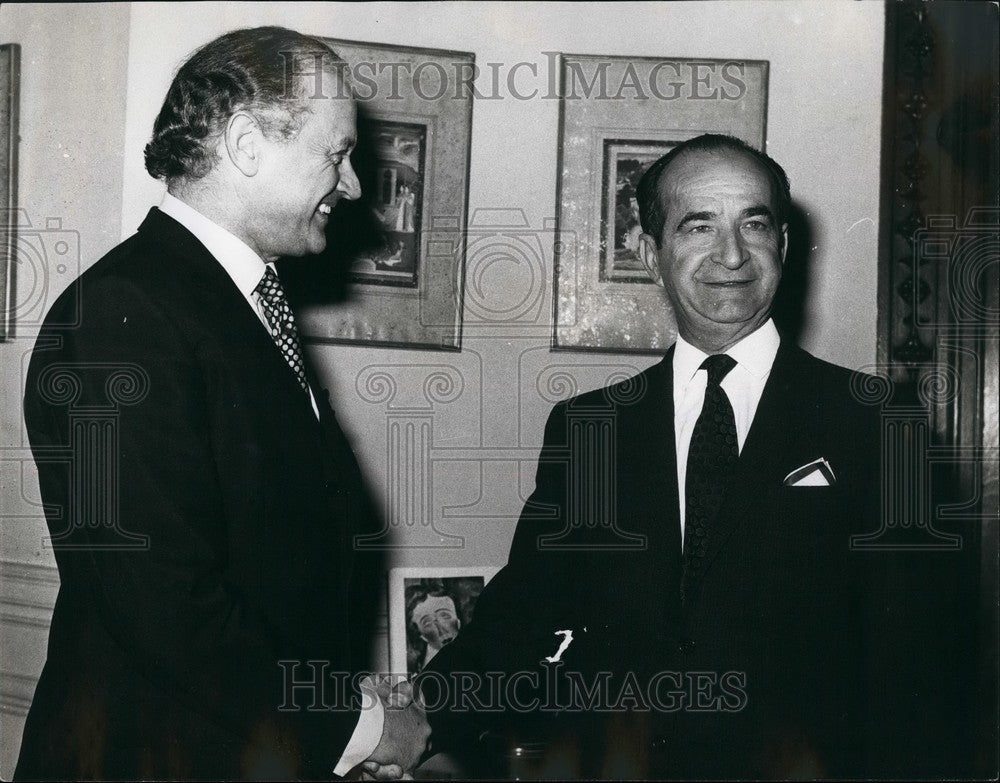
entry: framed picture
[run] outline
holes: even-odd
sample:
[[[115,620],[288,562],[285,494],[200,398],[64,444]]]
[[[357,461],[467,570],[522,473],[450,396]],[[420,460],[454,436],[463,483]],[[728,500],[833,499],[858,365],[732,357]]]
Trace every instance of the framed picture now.
[[[370,201],[372,212],[378,220],[384,242],[370,252],[360,253],[351,268],[351,278],[356,282],[415,288],[418,282],[419,259],[426,142],[426,126],[416,123],[373,121],[370,126],[378,163],[375,174],[375,188]]]
[[[16,246],[17,213],[16,206],[18,122],[19,48],[17,44],[0,45],[0,341],[6,341],[12,338],[14,303],[14,258]]]
[[[358,143],[351,159],[361,181],[362,197],[356,202],[341,202],[330,218],[327,252],[306,262],[283,265],[282,274],[289,282],[304,340],[323,343],[356,343],[425,349],[460,350],[472,102],[468,79],[475,62],[472,54],[329,39],[323,40],[347,62],[358,104]]]
[[[419,673],[441,648],[450,643],[473,618],[476,602],[484,587],[499,569],[490,567],[407,568],[391,568],[389,578],[389,621],[390,667],[393,673],[406,673],[409,677]]]
[[[626,353],[662,353],[676,338],[676,322],[663,290],[648,277],[636,251],[641,228],[635,187],[648,166],[679,143],[709,131],[737,136],[758,149],[764,148],[768,62],[758,61],[631,58],[563,54],[559,61],[560,126],[558,177],[553,349]]]
[[[638,238],[641,233],[636,190],[640,178],[648,166],[668,151],[674,145],[669,142],[633,142],[614,139],[605,139],[603,153],[604,169],[602,179],[602,193],[599,278],[601,282],[631,282],[643,284],[651,283],[638,255]]]

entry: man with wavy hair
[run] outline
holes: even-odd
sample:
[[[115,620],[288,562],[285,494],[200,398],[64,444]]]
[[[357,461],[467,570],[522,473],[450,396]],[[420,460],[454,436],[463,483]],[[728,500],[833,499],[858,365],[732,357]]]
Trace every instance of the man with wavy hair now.
[[[282,28],[236,30],[205,45],[179,68],[144,151],[148,172],[166,182],[168,193],[132,236],[87,270],[53,306],[32,357],[23,407],[61,578],[45,666],[28,716],[16,776],[30,779],[329,777],[360,765],[387,777],[415,766],[429,732],[419,705],[385,687],[343,691],[344,681],[355,685],[375,608],[377,565],[360,563],[351,543],[359,531],[379,529],[354,456],[305,357],[274,263],[279,257],[313,255],[325,248],[327,220],[340,199],[358,199],[361,190],[350,157],[355,141],[356,111],[339,58],[320,41]],[[104,427],[94,448],[81,448],[81,431]],[[47,456],[70,445],[74,452],[70,469]]]

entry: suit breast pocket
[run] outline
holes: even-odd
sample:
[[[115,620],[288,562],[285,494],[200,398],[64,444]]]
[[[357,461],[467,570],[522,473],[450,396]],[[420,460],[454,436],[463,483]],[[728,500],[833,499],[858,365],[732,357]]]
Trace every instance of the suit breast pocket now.
[[[846,491],[837,486],[780,486],[771,494],[769,519],[772,525],[783,531],[810,538],[827,534],[833,529],[843,528],[851,512],[848,507]]]

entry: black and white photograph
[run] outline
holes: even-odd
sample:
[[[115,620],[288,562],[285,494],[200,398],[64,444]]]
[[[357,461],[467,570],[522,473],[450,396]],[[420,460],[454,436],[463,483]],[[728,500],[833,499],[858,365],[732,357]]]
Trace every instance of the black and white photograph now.
[[[0,780],[351,780],[984,781],[1000,779],[1000,14],[996,0],[678,0],[674,2],[164,2],[0,2]]]

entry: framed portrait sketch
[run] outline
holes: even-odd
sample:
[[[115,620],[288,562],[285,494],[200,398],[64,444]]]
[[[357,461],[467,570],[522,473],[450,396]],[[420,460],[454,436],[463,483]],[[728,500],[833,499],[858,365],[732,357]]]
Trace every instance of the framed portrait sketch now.
[[[352,159],[363,193],[357,202],[341,201],[330,218],[327,252],[302,264],[289,263],[281,272],[289,272],[301,331],[306,341],[454,350],[460,349],[472,101],[468,80],[475,60],[472,54],[329,39],[322,39],[346,61],[358,107],[358,140]],[[324,90],[332,94],[341,87],[332,84]]]
[[[560,139],[559,146],[553,349],[634,353],[662,353],[676,337],[676,324],[663,290],[648,277],[637,251],[641,230],[635,187],[648,166],[679,143],[708,131],[736,136],[758,149],[764,149],[768,63],[763,61],[630,58],[563,54],[559,61]]]
[[[408,567],[391,569],[389,576],[389,662],[393,674],[405,673],[410,677],[419,673],[441,648],[454,640],[461,631],[473,618],[476,602],[484,587],[499,569],[492,567],[464,567],[430,568]]]
[[[19,48],[17,44],[0,45],[0,342],[12,338],[14,303],[14,269],[17,221],[16,202],[18,124]]]

